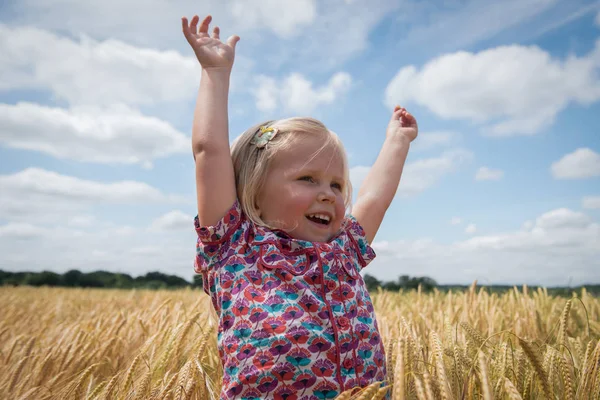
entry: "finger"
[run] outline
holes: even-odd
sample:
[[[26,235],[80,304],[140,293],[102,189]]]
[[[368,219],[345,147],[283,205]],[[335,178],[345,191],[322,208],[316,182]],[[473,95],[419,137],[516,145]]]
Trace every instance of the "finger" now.
[[[403,110],[407,110],[405,108],[399,105],[396,105],[393,112],[395,113],[399,112]]]
[[[215,39],[220,40],[220,30],[218,26],[217,26],[213,29],[213,33],[212,37]]]
[[[197,24],[199,20],[199,17],[196,15],[191,19],[189,27],[190,35],[196,35],[197,33]]]
[[[190,30],[188,21],[186,17],[182,17],[182,28],[183,34],[187,39],[190,34]]]
[[[205,18],[202,22],[199,28],[199,33],[203,33],[208,34],[208,30],[210,23],[212,19],[212,16],[209,15],[205,17]]]
[[[234,36],[229,37],[227,41],[227,44],[235,50],[237,43],[240,39],[240,37],[236,35],[232,35]]]
[[[411,114],[407,112],[403,115],[402,120],[403,124],[414,126],[416,125],[416,121],[415,117]]]
[[[397,105],[394,109],[394,111],[391,118],[392,120],[396,120],[400,119],[403,108]]]

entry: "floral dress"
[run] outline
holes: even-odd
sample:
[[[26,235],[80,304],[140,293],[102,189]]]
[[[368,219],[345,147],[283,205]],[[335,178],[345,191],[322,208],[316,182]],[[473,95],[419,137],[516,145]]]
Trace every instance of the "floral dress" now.
[[[221,399],[276,399],[297,400],[332,399],[345,390],[383,380],[386,376],[385,354],[371,300],[359,271],[375,257],[374,251],[367,243],[363,229],[351,214],[345,218],[340,232],[327,243],[311,242],[294,239],[284,232],[259,226],[245,218],[238,200],[215,226],[200,227],[196,216],[195,225],[198,237],[194,270],[203,276],[204,291],[208,294],[219,317],[218,347],[223,366],[223,381]]]

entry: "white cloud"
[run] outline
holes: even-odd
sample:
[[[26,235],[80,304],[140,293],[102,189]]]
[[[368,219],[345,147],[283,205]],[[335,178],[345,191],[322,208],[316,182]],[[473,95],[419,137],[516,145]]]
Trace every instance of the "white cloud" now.
[[[0,227],[0,265],[6,266],[13,271],[35,271],[48,270],[63,272],[75,268],[87,272],[99,269],[138,275],[151,271],[160,271],[179,275],[190,279],[193,275],[193,261],[195,245],[195,234],[191,217],[187,221],[187,229],[177,229],[177,225],[186,217],[183,212],[169,213],[158,218],[146,228],[123,223],[113,224],[109,218],[131,221],[131,216],[119,219],[119,214],[127,213],[127,207],[153,206],[158,207],[178,202],[194,207],[191,201],[180,197],[166,194],[155,188],[144,183],[132,181],[98,182],[63,175],[40,169],[30,168],[11,175],[0,175],[0,219],[9,221]],[[120,207],[116,212],[106,212],[116,205]],[[151,248],[153,252],[139,250]]]
[[[450,224],[455,225],[461,224],[462,223],[462,219],[459,217],[452,217],[451,221],[450,219]]]
[[[218,4],[218,1],[204,0],[185,0],[174,2],[167,0],[90,0],[83,2],[75,0],[63,0],[54,3],[50,6],[45,0],[22,0],[14,3],[14,22],[23,25],[30,25],[52,30],[67,32],[76,36],[84,32],[97,39],[118,38],[140,45],[164,47],[166,43],[182,38],[180,20],[181,16],[189,15],[200,10],[212,9],[214,18],[220,18],[225,13],[226,7],[215,8],[212,4]]]
[[[62,0],[49,7],[46,0],[22,0],[14,4],[15,23],[68,33],[78,37],[82,32],[98,40],[115,39],[140,46],[164,49],[190,49],[181,34],[180,21],[181,16],[191,17],[196,13],[202,17],[208,14],[213,15],[213,23],[221,28],[221,38],[237,33],[242,39],[237,51],[241,56],[252,57],[259,53],[262,62],[297,64],[301,61],[311,68],[324,69],[340,64],[367,47],[369,34],[376,25],[400,4],[400,0],[375,0],[348,4],[343,0],[320,2],[313,0],[278,1],[268,0],[224,2],[215,0],[183,0],[175,2],[167,0],[90,0],[83,2],[76,0]],[[290,46],[291,37],[296,42]]]
[[[185,213],[179,210],[173,210],[159,217],[153,221],[149,229],[153,231],[165,231],[188,230],[193,228],[193,216]]]
[[[153,159],[190,151],[190,139],[166,122],[154,117],[145,116],[137,111],[124,106],[115,106],[104,109],[93,107],[79,107],[68,109],[52,108],[29,103],[19,103],[15,105],[0,104],[0,142],[10,147],[38,151],[60,158],[88,162],[150,165]]]
[[[557,4],[560,0],[504,0],[500,2],[491,2],[484,0],[468,0],[448,5],[437,3],[428,6],[419,3],[423,12],[410,3],[402,8],[410,10],[401,14],[402,22],[406,25],[413,24],[404,35],[401,43],[410,45],[414,47],[421,46],[432,47],[436,49],[448,49],[466,48],[478,42],[491,38],[505,30],[515,27],[547,11]],[[410,5],[415,8],[411,14]]]
[[[131,226],[120,226],[115,229],[114,230],[116,236],[124,237],[128,237],[133,235],[137,233],[137,229]]]
[[[12,220],[38,221],[45,220],[61,221],[81,214],[81,210],[96,204],[132,204],[188,202],[184,197],[164,194],[159,190],[145,183],[134,181],[123,181],[108,183],[87,180],[37,168],[28,168],[11,175],[0,175],[0,217]]]
[[[557,3],[561,5],[561,9],[558,13],[554,13],[555,17],[548,18],[546,14],[541,21],[544,26],[540,30],[536,31],[534,35],[527,39],[532,40],[541,37],[546,34],[575,21],[582,17],[594,12],[598,9],[598,4],[593,2],[588,4],[573,2],[559,2]],[[567,8],[563,7],[567,5]]]
[[[440,179],[456,170],[463,164],[469,161],[472,157],[472,153],[463,149],[455,149],[444,152],[438,157],[420,159],[406,164],[403,171],[397,194],[402,197],[407,197],[416,195],[435,185]],[[355,166],[350,169],[350,177],[354,190],[359,189],[367,175],[371,167],[363,166]]]
[[[27,239],[40,237],[45,235],[49,233],[49,230],[41,227],[35,226],[29,223],[11,223],[4,225],[0,226],[0,237],[18,239]]]
[[[582,203],[583,208],[588,209],[600,209],[600,196],[587,196],[583,198]]]
[[[254,92],[256,101],[257,108],[262,111],[273,111],[280,103],[286,111],[304,114],[310,113],[315,109],[323,105],[331,104],[337,99],[347,93],[350,88],[352,83],[352,79],[349,74],[342,72],[338,72],[332,76],[328,83],[318,88],[313,88],[313,83],[300,74],[296,73],[292,73],[286,78],[279,82],[272,78],[264,76],[257,77],[257,87]]]
[[[168,232],[140,231],[128,226],[98,227],[92,230],[78,230],[58,225],[49,227],[28,223],[9,223],[0,227],[0,265],[7,266],[10,271],[34,271],[51,270],[61,274],[73,268],[87,273],[100,269],[108,271],[126,273],[137,277],[153,270],[181,276],[189,280],[194,276],[193,263],[195,252],[195,233],[192,225],[188,231]]]
[[[200,73],[199,61],[192,57],[185,57],[174,51],[160,51],[149,48],[138,48],[116,40],[111,39],[100,42],[83,35],[78,41],[35,28],[27,27],[10,28],[0,24],[0,51],[4,56],[0,68],[0,73],[3,77],[0,86],[0,90],[28,88],[51,90],[58,99],[64,99],[71,104],[104,105],[121,102],[131,104],[155,104],[164,101],[185,100],[193,98],[197,89]]]
[[[236,0],[231,6],[231,11],[236,23],[236,28],[243,31],[258,27],[270,30],[278,36],[286,39],[296,36],[301,32],[301,28],[305,28],[313,23],[316,17],[316,0],[299,0],[284,2],[276,0],[262,0],[250,2]]]
[[[275,79],[264,76],[258,76],[256,79],[257,87],[254,91],[257,109],[266,112],[275,110],[278,106],[279,102],[279,95],[280,89]]]
[[[319,7],[314,23],[303,32],[303,36],[298,37],[298,44],[292,47],[287,43],[282,43],[282,54],[291,64],[295,64],[300,60],[304,60],[309,68],[329,68],[338,65],[367,49],[369,45],[369,34],[384,18],[388,17],[397,10],[401,10],[402,0],[372,0],[368,2],[354,1],[349,3],[344,0],[319,1]]]
[[[406,164],[402,176],[398,192],[399,195],[404,197],[418,194],[433,186],[446,175],[456,171],[459,167],[472,159],[472,153],[463,149],[456,149],[443,152],[439,157],[422,159]]]
[[[371,168],[372,167],[366,166],[355,166],[350,169],[350,180],[352,184],[353,189],[355,192],[359,190],[364,180],[367,176]]]
[[[489,168],[484,166],[485,167],[480,167],[476,173],[475,178],[476,181],[499,180],[504,176],[504,172],[502,170]]]
[[[458,141],[460,137],[458,133],[450,131],[437,131],[435,132],[425,132],[419,133],[418,138],[411,145],[411,151],[422,151],[429,150],[434,148],[443,147],[447,147],[451,145],[455,145]]]
[[[113,183],[104,183],[86,180],[36,168],[28,168],[20,172],[10,175],[0,175],[0,184],[4,190],[15,190],[22,194],[32,196],[40,194],[59,197],[63,199],[72,199],[80,201],[99,201],[120,203],[125,202],[164,201],[168,198],[158,190],[142,182],[130,181],[124,181]]]
[[[374,244],[378,256],[364,272],[385,280],[395,280],[401,273],[413,276],[429,276],[441,283],[469,283],[476,279],[482,284],[490,283],[560,285],[590,283],[600,282],[600,225],[584,214],[566,209],[557,209],[541,215],[534,222],[529,224],[530,229],[521,229],[510,232],[475,236],[466,240],[448,244],[444,244],[431,240],[404,240]]]
[[[75,215],[67,217],[67,227],[74,227],[85,228],[93,226],[97,221],[94,215],[86,214],[88,215],[83,214],[79,215]]]
[[[465,229],[465,233],[470,234],[474,234],[477,230],[476,225],[471,223]]]
[[[548,52],[534,46],[527,47],[518,45],[496,47],[476,53],[462,51],[441,56],[428,62],[420,70],[414,66],[403,67],[388,84],[385,94],[385,104],[391,108],[396,104],[406,105],[415,103],[425,107],[440,117],[447,119],[463,119],[483,125],[482,129],[485,134],[494,136],[527,135],[535,134],[552,124],[557,114],[571,104],[590,104],[600,99],[600,82],[597,77],[600,60],[600,39],[593,50],[582,58],[571,56],[563,60],[553,59]]]
[[[564,208],[560,208],[546,213],[538,217],[530,230],[494,235],[476,237],[460,244],[464,248],[471,249],[506,250],[514,251],[545,250],[552,252],[560,252],[562,247],[576,247],[570,250],[585,248],[596,252],[600,251],[600,247],[593,247],[600,243],[600,225],[596,223],[587,215]]]
[[[471,48],[490,39],[507,42],[521,41],[530,43],[543,36],[598,10],[598,4],[590,1],[532,0],[504,0],[500,2],[491,2],[487,0],[463,0],[459,2],[444,3],[434,2],[403,2],[401,11],[397,17],[399,43],[398,47],[403,54],[423,53],[427,55],[436,54]]]
[[[565,228],[572,228],[576,229],[583,228],[590,225],[592,221],[590,217],[582,213],[573,211],[565,208],[561,208],[545,213],[536,219],[535,226],[547,230]]]
[[[35,23],[39,26],[55,30],[65,30],[76,35],[84,31],[98,38],[119,37],[138,44],[149,45],[155,43],[163,44],[181,36],[179,21],[180,17],[185,15],[190,19],[195,12],[202,17],[206,14],[212,14],[214,23],[229,31],[235,27],[238,32],[258,31],[263,30],[283,38],[288,38],[300,33],[301,29],[313,23],[316,13],[316,5],[314,0],[296,0],[283,3],[272,0],[259,0],[251,2],[235,1],[226,3],[208,0],[195,1],[191,0],[183,0],[176,2],[165,0],[128,0],[114,1],[90,0],[82,3],[76,0],[64,0],[49,7],[44,0],[23,0],[16,3],[17,21],[23,23]],[[68,12],[69,18],[63,18]]]
[[[600,154],[589,148],[579,148],[573,152],[565,155],[559,160],[555,162],[551,165],[551,171],[554,178],[559,179],[582,179],[600,176]]]

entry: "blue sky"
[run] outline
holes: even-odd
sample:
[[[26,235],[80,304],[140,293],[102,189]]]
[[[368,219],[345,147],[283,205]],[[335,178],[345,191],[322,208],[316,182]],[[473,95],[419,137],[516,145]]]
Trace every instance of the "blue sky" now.
[[[400,187],[373,244],[379,257],[364,271],[386,281],[402,275],[429,276],[442,283],[563,284],[600,283],[600,1],[534,0],[423,2],[405,0],[247,1],[92,0],[85,2],[67,0],[51,5],[41,0],[4,1],[0,8],[0,219],[0,268],[7,270],[113,270],[137,275],[157,270],[191,279],[193,275],[195,193],[189,129],[201,70],[181,33],[180,16],[212,14],[224,37],[239,34],[230,98],[230,139],[259,121],[297,115],[315,116],[342,137],[350,156],[352,182],[357,188],[379,152],[394,104],[406,106],[418,119],[420,132],[410,151]]]

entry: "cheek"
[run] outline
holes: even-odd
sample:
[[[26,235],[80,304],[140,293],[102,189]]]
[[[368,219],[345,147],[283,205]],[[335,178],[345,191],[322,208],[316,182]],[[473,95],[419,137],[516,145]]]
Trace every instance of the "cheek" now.
[[[344,200],[342,196],[338,196],[336,199],[336,203],[335,207],[336,211],[336,215],[338,215],[340,220],[342,220],[345,216],[345,209]]]
[[[315,198],[315,194],[307,188],[301,187],[295,187],[287,193],[287,197],[291,203],[298,207],[304,207],[311,205]]]
[[[311,204],[313,199],[308,192],[296,187],[282,187],[272,196],[273,208],[277,210],[278,215],[287,216],[290,218],[296,218],[298,213],[304,215],[304,214]]]

